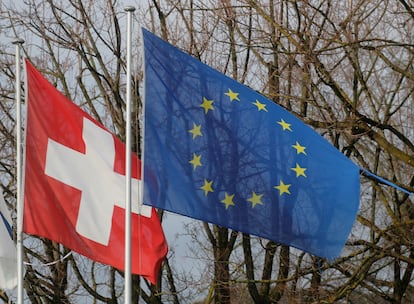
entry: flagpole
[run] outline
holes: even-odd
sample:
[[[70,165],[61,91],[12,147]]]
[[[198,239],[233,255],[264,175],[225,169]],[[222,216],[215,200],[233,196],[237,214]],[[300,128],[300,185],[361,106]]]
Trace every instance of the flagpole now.
[[[21,147],[22,143],[21,128],[21,78],[20,73],[21,69],[20,50],[24,40],[22,39],[17,39],[12,42],[15,46],[15,60],[16,70],[15,75],[16,79],[15,86],[16,110],[16,181],[16,194],[17,228],[16,226],[17,234],[17,274],[18,278],[17,293],[17,304],[23,304],[23,246],[22,239],[23,207],[21,187],[22,185],[22,151]]]
[[[127,13],[127,46],[126,69],[126,156],[126,197],[125,220],[125,270],[124,274],[125,294],[125,304],[130,304],[132,296],[131,254],[131,43],[132,21],[132,15],[136,8],[132,6],[128,6],[124,9]]]

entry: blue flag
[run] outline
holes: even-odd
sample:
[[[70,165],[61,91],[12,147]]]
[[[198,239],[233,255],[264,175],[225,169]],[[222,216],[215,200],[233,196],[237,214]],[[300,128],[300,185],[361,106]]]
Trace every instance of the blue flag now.
[[[143,29],[145,56],[145,94],[144,173],[144,203],[166,210],[286,244],[319,256],[331,259],[338,257],[352,228],[359,206],[359,168],[316,132],[283,108],[254,91],[204,64]]]

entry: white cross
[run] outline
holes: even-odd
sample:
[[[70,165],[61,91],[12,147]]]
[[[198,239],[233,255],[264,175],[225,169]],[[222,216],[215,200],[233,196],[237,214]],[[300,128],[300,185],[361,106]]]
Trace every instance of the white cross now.
[[[125,209],[125,176],[114,172],[115,148],[114,138],[111,134],[84,117],[83,124],[83,138],[85,145],[85,154],[79,152],[69,148],[49,138],[46,157],[45,174],[77,189],[82,192],[76,227],[76,231],[81,235],[103,245],[108,245],[111,231],[113,211],[115,205]],[[151,217],[151,207],[138,204],[138,195],[139,179],[131,179],[131,213],[140,214],[147,217]]]

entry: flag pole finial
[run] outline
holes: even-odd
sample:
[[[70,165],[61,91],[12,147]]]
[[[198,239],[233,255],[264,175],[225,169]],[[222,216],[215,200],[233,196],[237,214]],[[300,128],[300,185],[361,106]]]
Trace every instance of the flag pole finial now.
[[[133,6],[127,6],[123,9],[127,12],[134,12],[135,11],[135,7]]]
[[[17,45],[22,45],[25,41],[25,40],[21,38],[17,38],[13,40],[12,43],[12,44]]]

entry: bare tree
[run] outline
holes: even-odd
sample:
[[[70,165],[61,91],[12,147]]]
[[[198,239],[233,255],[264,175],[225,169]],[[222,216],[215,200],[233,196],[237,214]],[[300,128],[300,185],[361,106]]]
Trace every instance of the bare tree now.
[[[310,125],[343,153],[361,167],[414,192],[414,153],[413,110],[414,10],[410,2],[402,0],[396,1],[365,0],[327,1],[247,0],[197,1],[151,0],[139,7],[136,13],[140,23],[159,36],[220,71],[260,92]],[[351,303],[408,303],[413,294],[414,247],[413,242],[414,213],[412,197],[397,189],[383,185],[371,177],[361,175],[360,211],[349,240],[340,258],[334,261],[327,261],[288,246],[212,225],[195,222],[190,227],[194,256],[204,256],[208,270],[196,290],[215,303]],[[125,135],[124,124],[124,88],[123,11],[116,1],[45,1],[24,0],[18,9],[11,4],[0,4],[1,32],[10,37],[20,36],[26,40],[25,53],[48,78],[64,93],[123,139]],[[68,250],[59,244],[29,236],[25,239],[27,268],[25,289],[32,303],[71,303],[82,297],[94,298],[94,302],[117,303],[122,299],[122,272],[73,254],[66,257]],[[1,42],[0,126],[1,180],[9,207],[14,205],[15,182],[14,155],[13,55],[10,47]],[[135,276],[134,299],[142,298],[147,303],[188,303],[193,301],[195,284],[191,273],[179,273],[172,253],[165,263],[160,286],[152,286]],[[142,79],[141,62],[137,53],[138,68],[133,78],[135,118],[141,110],[140,88]],[[137,118],[134,127],[134,150],[140,153]],[[8,293],[0,293],[0,298],[7,302]]]

